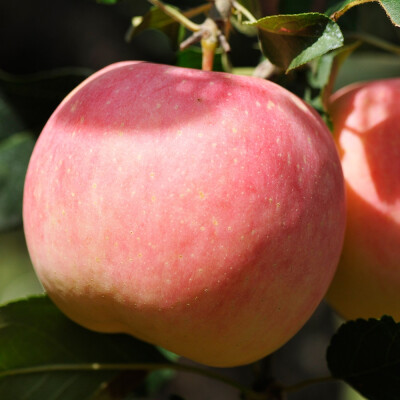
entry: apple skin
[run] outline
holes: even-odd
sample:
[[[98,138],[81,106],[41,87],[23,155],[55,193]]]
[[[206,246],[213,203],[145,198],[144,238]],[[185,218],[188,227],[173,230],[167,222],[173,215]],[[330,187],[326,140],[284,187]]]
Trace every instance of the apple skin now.
[[[379,318],[385,314],[393,316],[396,320],[400,321],[400,85],[400,79],[388,79],[352,85],[342,89],[333,95],[330,107],[330,112],[334,125],[334,133],[341,159],[346,185],[348,215],[344,246],[338,270],[327,296],[329,302],[345,319],[368,318]]]
[[[50,297],[71,319],[92,330],[104,332],[125,332],[201,363],[216,366],[234,366],[250,363],[274,351],[292,337],[309,318],[323,298],[334,275],[341,250],[345,226],[344,182],[339,159],[332,137],[320,117],[293,94],[274,84],[260,79],[139,62],[124,62],[111,65],[93,75],[72,92],[56,110],[46,125],[35,147],[27,173],[24,196],[24,227],[31,258],[40,279]]]

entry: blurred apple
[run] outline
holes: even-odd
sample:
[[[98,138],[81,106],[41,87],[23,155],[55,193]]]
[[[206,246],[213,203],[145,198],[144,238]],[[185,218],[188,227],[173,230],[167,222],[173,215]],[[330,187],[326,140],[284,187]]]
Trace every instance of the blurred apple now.
[[[338,271],[326,298],[340,315],[348,319],[378,317],[387,314],[400,321],[400,100],[400,79],[387,79],[349,86],[337,92],[332,99],[330,110],[334,125],[334,133],[340,153],[346,185],[348,214],[344,246]]]

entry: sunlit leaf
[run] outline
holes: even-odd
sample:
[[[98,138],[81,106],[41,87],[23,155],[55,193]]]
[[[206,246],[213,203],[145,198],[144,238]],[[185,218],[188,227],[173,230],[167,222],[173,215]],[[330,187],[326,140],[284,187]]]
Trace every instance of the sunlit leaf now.
[[[284,15],[276,15],[263,18],[254,23],[249,24],[257,27],[259,31],[259,36],[263,52],[268,59],[274,64],[288,71],[298,67],[332,50],[342,46],[343,42],[343,36],[338,25],[325,15],[318,13],[304,13],[306,14]]]
[[[378,2],[384,9],[386,13],[391,20],[394,25],[400,26],[400,0],[345,0],[340,2],[336,5],[329,9],[326,14],[331,16],[332,19],[337,20],[345,13],[350,9],[355,6],[371,2]]]

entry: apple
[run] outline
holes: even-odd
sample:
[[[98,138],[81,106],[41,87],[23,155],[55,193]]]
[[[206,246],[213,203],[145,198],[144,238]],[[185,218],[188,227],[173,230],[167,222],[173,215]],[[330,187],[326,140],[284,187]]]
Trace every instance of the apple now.
[[[337,266],[345,229],[344,183],[339,159],[332,137],[320,117],[299,98],[277,85],[260,79],[140,62],[125,62],[112,65],[96,73],[74,90],[59,106],[46,125],[33,152],[26,178],[24,197],[24,227],[31,257],[39,278],[51,298],[68,317],[89,329],[104,332],[124,332],[201,363],[216,366],[234,366],[250,363],[274,351],[292,337],[309,318],[326,293]]]
[[[400,78],[351,85],[335,93],[329,107],[334,126],[334,134],[340,154],[346,184],[348,216],[343,251],[337,274],[329,291],[327,298],[331,305],[346,319],[380,317],[385,314],[392,316],[400,321],[400,88]]]

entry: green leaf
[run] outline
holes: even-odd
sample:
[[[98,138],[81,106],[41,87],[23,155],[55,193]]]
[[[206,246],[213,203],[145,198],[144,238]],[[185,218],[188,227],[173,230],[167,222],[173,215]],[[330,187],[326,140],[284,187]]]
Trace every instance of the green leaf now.
[[[335,57],[335,51],[325,54],[311,63],[311,68],[308,74],[308,81],[311,87],[315,89],[321,89],[328,84],[332,69],[333,61]]]
[[[397,0],[380,0],[379,2],[385,10],[388,16],[391,20],[393,24],[399,27],[400,27],[400,2]]]
[[[319,93],[318,97],[313,99],[309,102],[322,113],[326,113],[329,100],[332,93],[336,78],[343,63],[347,58],[350,55],[361,45],[361,41],[356,41],[356,42],[349,44],[325,54],[311,63],[311,68],[307,76],[308,82],[313,89],[318,89]]]
[[[398,400],[400,396],[400,324],[395,322],[391,317],[383,316],[380,321],[375,319],[350,321],[341,326],[333,338],[327,352],[328,367],[335,378],[343,379],[368,399],[375,400]]]
[[[286,70],[287,72],[304,64],[334,49],[341,47],[343,43],[343,36],[338,25],[324,14],[316,13],[304,13],[306,14],[283,15],[269,16],[249,24],[258,27],[261,46],[264,54],[272,63]]]
[[[69,68],[45,72],[27,76],[19,76],[10,74],[0,70],[0,139],[10,136],[15,133],[27,130],[39,133],[43,126],[54,110],[66,95],[91,73],[89,70],[77,68]]]
[[[24,132],[15,134],[6,139],[0,140],[0,232],[22,225],[22,206],[23,188],[25,176],[29,161],[35,142],[34,136],[28,132]]]
[[[125,370],[130,371],[151,369],[145,367],[155,363],[167,366],[170,364],[155,347],[126,335],[96,333],[82,328],[65,317],[46,296],[41,296],[10,303],[0,308],[0,399],[5,400],[13,400],[17,399],[32,400],[55,399],[59,400],[82,399],[89,399],[107,383],[113,379],[118,371]]]
[[[336,5],[330,8],[325,14],[329,15],[336,21],[344,14],[350,9],[355,6],[371,2],[378,2],[384,9],[386,13],[394,25],[400,26],[400,4],[399,0],[345,0],[340,2]]]

